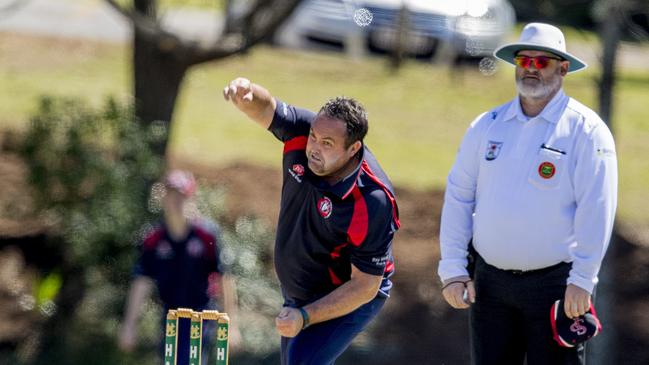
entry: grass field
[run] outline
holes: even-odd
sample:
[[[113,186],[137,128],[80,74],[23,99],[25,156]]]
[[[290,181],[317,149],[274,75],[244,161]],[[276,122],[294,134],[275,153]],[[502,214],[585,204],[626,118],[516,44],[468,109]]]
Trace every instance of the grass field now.
[[[156,3],[158,9],[164,11],[171,8],[186,8],[210,10],[221,10],[225,8],[226,0],[158,0]],[[130,0],[116,0],[117,3],[125,8],[128,8],[132,7],[133,2]],[[88,3],[93,2],[102,1],[104,0],[76,0],[79,1],[83,1]]]
[[[499,71],[494,76],[483,76],[474,66],[456,72],[447,67],[411,62],[397,73],[389,72],[385,60],[375,58],[357,62],[345,59],[336,54],[307,53],[259,47],[246,55],[198,67],[188,74],[177,107],[170,148],[172,155],[219,167],[240,160],[278,166],[281,147],[269,134],[248,121],[221,97],[222,87],[231,79],[239,75],[245,76],[269,88],[273,94],[296,105],[316,109],[329,97],[342,94],[355,97],[364,103],[370,115],[370,131],[367,142],[397,185],[421,189],[443,187],[461,137],[471,120],[481,112],[510,99],[514,95],[513,68],[499,63]],[[99,104],[107,95],[117,95],[126,99],[130,91],[130,51],[127,46],[92,44],[75,41],[58,41],[5,34],[0,35],[0,128],[22,129],[35,107],[38,96],[42,94],[77,96]],[[620,194],[619,217],[632,224],[649,225],[649,160],[649,111],[645,108],[649,97],[649,71],[623,70],[617,88],[614,125],[620,163]],[[597,65],[585,71],[568,77],[565,87],[568,94],[596,109],[596,83]]]

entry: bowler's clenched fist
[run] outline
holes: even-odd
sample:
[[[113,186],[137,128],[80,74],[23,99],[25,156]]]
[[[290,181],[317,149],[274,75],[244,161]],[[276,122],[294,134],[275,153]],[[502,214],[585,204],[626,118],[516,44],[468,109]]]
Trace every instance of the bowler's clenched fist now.
[[[288,307],[283,307],[283,308],[275,319],[277,332],[284,337],[295,337],[301,330],[303,326],[303,318],[299,310],[294,308]]]

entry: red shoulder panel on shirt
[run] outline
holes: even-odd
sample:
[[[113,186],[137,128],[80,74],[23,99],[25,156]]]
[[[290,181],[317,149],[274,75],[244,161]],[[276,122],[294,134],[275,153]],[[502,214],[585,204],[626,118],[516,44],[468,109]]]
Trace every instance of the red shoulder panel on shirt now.
[[[368,226],[368,215],[367,206],[364,198],[358,187],[355,187],[352,192],[354,200],[354,209],[350,224],[347,233],[348,241],[353,245],[357,247],[360,246],[367,236]]]
[[[143,244],[144,250],[150,250],[155,248],[160,241],[164,233],[164,228],[162,227],[158,227],[154,229],[153,229],[146,233],[146,234],[143,240]]]
[[[361,167],[367,176],[384,190],[389,199],[393,209],[393,219],[397,228],[400,228],[400,221],[398,215],[398,208],[396,204],[396,201],[392,193],[380,179],[376,176],[374,174],[369,166],[366,161],[363,161]]]
[[[285,154],[293,151],[306,149],[307,141],[307,137],[305,136],[299,136],[293,138],[289,140],[284,143],[284,149],[283,153]]]

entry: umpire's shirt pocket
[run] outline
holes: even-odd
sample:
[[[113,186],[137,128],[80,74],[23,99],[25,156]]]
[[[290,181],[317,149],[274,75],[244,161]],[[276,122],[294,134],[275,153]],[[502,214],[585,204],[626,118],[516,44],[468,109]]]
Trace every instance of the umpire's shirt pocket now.
[[[528,177],[528,181],[537,188],[544,190],[554,189],[558,187],[563,173],[566,167],[566,153],[559,149],[542,145],[537,155]]]

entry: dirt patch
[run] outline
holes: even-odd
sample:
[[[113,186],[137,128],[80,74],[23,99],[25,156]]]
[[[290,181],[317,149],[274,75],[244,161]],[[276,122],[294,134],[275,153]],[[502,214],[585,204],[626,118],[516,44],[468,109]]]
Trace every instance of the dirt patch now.
[[[266,167],[254,166],[243,162],[235,163],[223,168],[215,169],[180,161],[173,161],[170,165],[175,168],[180,168],[195,172],[199,181],[221,188],[226,188],[225,204],[227,213],[225,217],[226,223],[231,224],[240,216],[253,216],[263,218],[274,226],[278,218],[282,178],[279,170]]]

